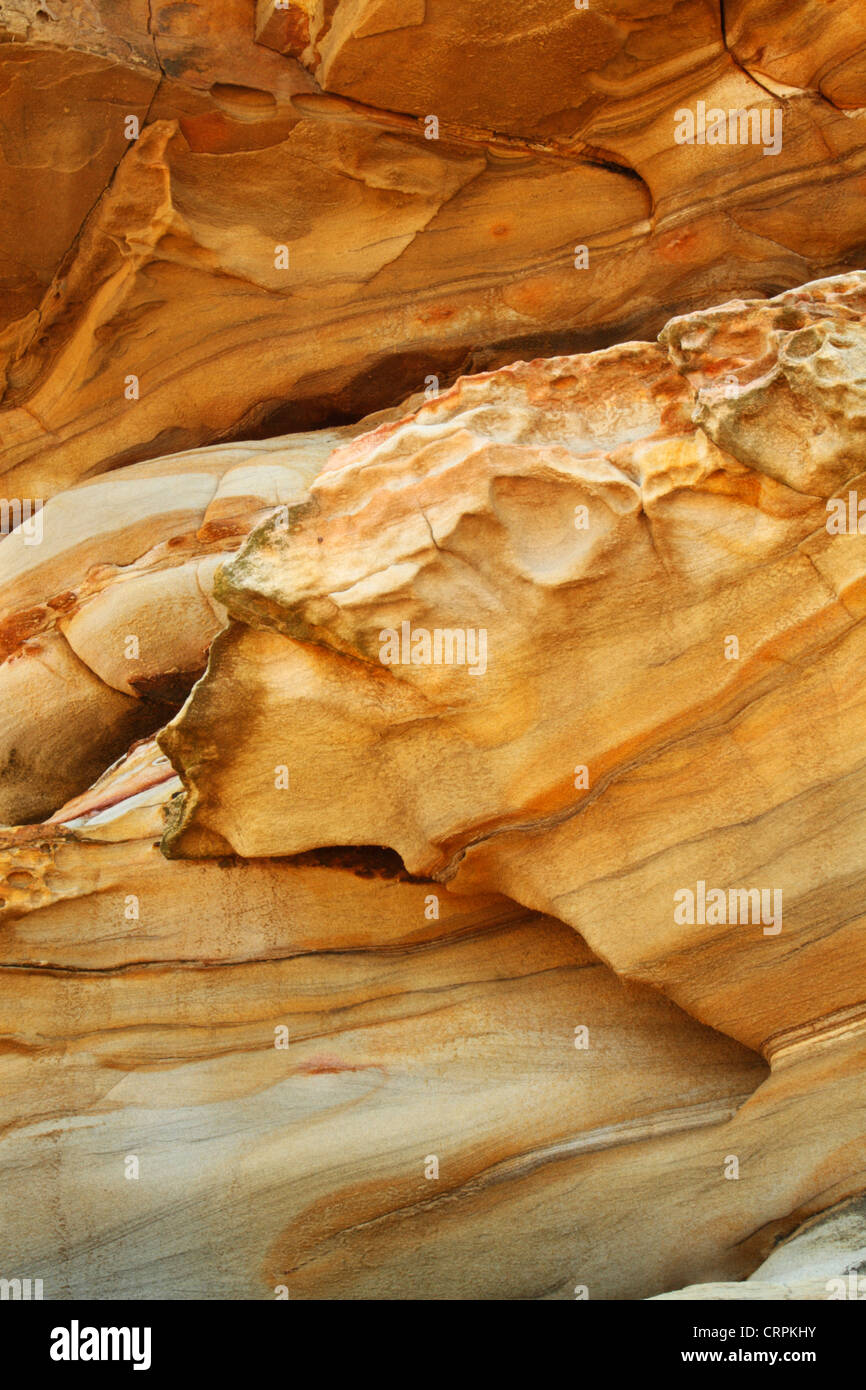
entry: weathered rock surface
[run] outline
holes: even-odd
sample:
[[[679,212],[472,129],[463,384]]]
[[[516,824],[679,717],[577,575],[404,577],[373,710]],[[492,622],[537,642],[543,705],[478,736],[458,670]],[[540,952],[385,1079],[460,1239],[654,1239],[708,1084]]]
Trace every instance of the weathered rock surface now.
[[[335,446],[351,439],[362,425],[213,448],[130,465],[56,495],[6,538],[0,550],[0,823],[14,823],[49,815],[69,797],[81,791],[137,737],[154,732],[181,703],[205,666],[210,642],[226,621],[223,607],[212,597],[213,576],[220,563],[264,515],[287,516],[289,507],[307,498],[307,486]],[[30,711],[23,728],[19,712]]]
[[[189,669],[175,654],[211,636],[177,598],[186,566],[208,567],[196,590],[218,627],[205,674],[156,742],[147,739],[48,820],[3,832],[0,969],[8,982],[3,1052],[5,1241],[18,1260],[49,1273],[50,1296],[222,1297],[405,1298],[646,1298],[671,1289],[676,1297],[817,1298],[856,1261],[856,1230],[843,1221],[827,1258],[811,1241],[777,1244],[866,1184],[862,963],[859,940],[862,727],[858,675],[863,539],[827,530],[827,499],[856,484],[861,437],[863,277],[847,276],[763,302],[733,304],[671,322],[660,342],[507,367],[343,432],[216,449],[123,468],[53,500],[55,549],[7,549],[9,612],[39,609],[43,642],[55,589],[75,596],[52,630],[121,699],[139,694],[110,637],[161,613],[154,671]],[[782,892],[780,921],[677,922],[674,894],[697,883]],[[486,631],[483,663],[382,664],[382,635],[406,622],[417,631]],[[39,773],[39,797],[57,789]]]
[[[583,1285],[593,1298],[644,1297],[707,1273],[720,1280],[742,1278],[809,1212],[862,1184],[862,1037],[805,1049],[771,1074],[748,1050],[693,1021],[657,992],[619,980],[562,924],[496,897],[452,898],[446,889],[409,880],[395,861],[369,851],[307,857],[301,861],[166,862],[153,843],[177,778],[153,744],[146,742],[50,823],[6,834],[3,849],[2,975],[4,979],[3,1250],[47,1276],[46,1296],[138,1297],[155,1286],[167,1297],[268,1297],[285,1284],[293,1297],[570,1298]],[[747,1183],[724,1180],[731,1154],[740,1155]],[[441,898],[438,921],[425,915],[431,888]],[[574,1048],[575,1027],[589,1028],[590,1047]],[[124,1177],[130,1156],[140,1161],[138,1182]],[[440,1163],[435,1184],[424,1175],[431,1157]],[[288,1029],[288,1047],[273,1046],[278,1028]]]
[[[310,1297],[359,1296],[332,1267],[337,1249],[361,1222],[387,1228],[397,1205],[410,1225],[443,1206],[482,1216],[490,1201],[518,1200],[535,1173],[580,1168],[582,1156],[645,1148],[658,1166],[668,1136],[717,1131],[767,1073],[760,1058],[690,1019],[657,993],[620,982],[566,926],[493,896],[454,899],[434,885],[411,881],[395,859],[365,851],[290,862],[261,860],[192,864],[166,860],[157,849],[162,804],[180,783],[153,743],[145,743],[49,823],[8,833],[0,855],[4,881],[0,973],[8,983],[2,1033],[16,1044],[1,1054],[4,1142],[3,1240],[30,1268],[50,1268],[50,1296],[136,1297],[155,1262],[161,1294],[173,1297],[268,1297],[281,1282]],[[486,1249],[466,1241],[450,1276],[442,1271],[449,1235],[429,1246],[430,1272],[412,1279],[413,1296],[466,1296],[483,1280],[490,1295],[538,1297],[552,1279],[609,1281],[588,1242],[567,1258],[553,1229],[521,1270],[490,1271]],[[389,1241],[364,1286],[373,1297],[404,1295],[412,1236]],[[51,1190],[44,1220],[32,1220],[48,1167],[58,1165],[76,1184],[74,1209],[65,1182]],[[554,1189],[542,1204],[560,1226],[564,1198]],[[141,1160],[140,1182],[126,1183],[123,1163],[130,1153]],[[574,1028],[588,1027],[599,1046],[577,1051]],[[435,1185],[424,1177],[429,1155],[441,1165]],[[438,919],[428,917],[431,888],[442,902]],[[275,1048],[275,1030],[285,1027],[289,1046]]]
[[[212,645],[208,674],[160,739],[187,786],[165,844],[172,854],[288,855],[331,843],[387,844],[413,873],[435,876],[456,891],[497,891],[571,923],[614,968],[659,987],[704,1021],[765,1052],[786,1048],[806,1030],[847,1026],[864,1008],[863,874],[860,848],[866,828],[863,684],[866,539],[828,531],[827,499],[856,487],[866,435],[866,277],[852,276],[791,292],[770,303],[738,304],[671,322],[658,346],[634,343],[586,357],[537,362],[463,381],[436,401],[337,450],[286,527],[264,522],[216,578],[216,594],[234,620]],[[778,921],[677,923],[675,894],[702,884],[725,891],[758,888],[778,895]],[[485,655],[459,667],[423,654],[424,632],[485,633]],[[422,633],[410,664],[383,664],[384,635]],[[289,791],[273,773],[286,766]]]
[[[41,1277],[47,1298],[822,1299],[860,1297],[866,1181],[866,949],[864,945],[866,486],[866,47],[858,0],[618,0],[469,6],[449,0],[4,0],[0,14],[0,867],[0,1277]]]
[[[655,1296],[665,1300],[735,1300],[862,1301],[866,1293],[863,1271],[866,1266],[866,1223],[862,1196],[839,1205],[806,1222],[795,1234],[779,1244],[770,1256],[747,1280],[736,1283],[705,1284]]]
[[[463,369],[654,334],[673,313],[743,293],[768,293],[859,264],[866,241],[866,84],[858,3],[798,3],[792,25],[787,10],[704,0],[613,0],[583,12],[559,0],[477,6],[348,0],[279,11],[244,0],[201,3],[6,0],[0,34],[0,130],[10,193],[0,220],[0,243],[8,252],[0,343],[0,433],[10,494],[41,497],[124,463],[209,443],[351,420]],[[781,121],[781,143],[677,143],[677,112],[751,110]]]
[[[46,824],[7,833],[3,847],[2,977],[7,981],[3,1075],[4,1249],[49,1277],[45,1296],[140,1297],[157,1269],[161,1296],[269,1298],[284,1283],[293,1297],[570,1298],[583,1285],[593,1298],[643,1297],[706,1272],[721,1280],[743,1278],[828,1190],[831,1203],[862,1183],[862,1038],[802,1050],[773,1073],[748,1050],[691,1020],[657,992],[618,980],[565,925],[497,897],[454,898],[438,885],[410,881],[395,860],[365,851],[306,856],[302,861],[167,862],[154,843],[178,779],[149,741]],[[750,1165],[747,1184],[724,1180],[731,1153]],[[441,900],[438,921],[425,915],[431,889]],[[589,1028],[590,1047],[575,1049],[575,1028]],[[139,1181],[124,1177],[129,1156],[139,1159]],[[440,1163],[436,1185],[424,1175],[431,1157]],[[288,1029],[288,1047],[273,1045],[278,1028]]]

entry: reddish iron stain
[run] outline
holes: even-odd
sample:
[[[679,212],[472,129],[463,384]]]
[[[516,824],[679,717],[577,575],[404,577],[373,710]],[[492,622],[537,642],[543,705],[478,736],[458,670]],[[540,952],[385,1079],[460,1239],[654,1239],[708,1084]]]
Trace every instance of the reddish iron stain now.
[[[296,1071],[305,1074],[334,1074],[344,1072],[358,1072],[372,1068],[365,1064],[356,1065],[343,1061],[337,1057],[327,1054],[322,1054],[300,1063]]]
[[[218,153],[230,148],[232,139],[232,127],[221,112],[211,112],[201,115],[183,118],[179,122],[180,128],[192,151],[198,153]]]
[[[299,4],[291,4],[289,10],[282,15],[273,14],[257,36],[257,41],[284,53],[299,58],[310,43],[310,27],[309,16]]]
[[[495,224],[491,228],[491,233],[494,237],[499,238],[506,236],[510,233],[511,229],[509,224],[500,222]]]
[[[77,602],[77,594],[73,591],[67,591],[47,600],[47,606],[57,612],[64,613],[68,612],[76,606]]]
[[[324,465],[321,472],[338,471],[351,463],[356,464],[360,462],[400,427],[414,416],[408,415],[397,421],[387,423],[339,448],[334,451]]]
[[[663,260],[670,262],[677,262],[691,259],[700,249],[699,236],[696,231],[673,232],[658,239],[657,250]]]
[[[204,542],[215,541],[246,536],[250,529],[248,523],[233,521],[219,521],[215,520],[208,522],[201,527],[197,533],[197,540]]]
[[[432,306],[418,313],[417,317],[419,321],[425,324],[443,322],[448,320],[454,316],[456,309],[443,306]]]
[[[0,625],[0,661],[22,648],[25,642],[46,627],[50,616],[44,607],[37,607],[14,614]]]

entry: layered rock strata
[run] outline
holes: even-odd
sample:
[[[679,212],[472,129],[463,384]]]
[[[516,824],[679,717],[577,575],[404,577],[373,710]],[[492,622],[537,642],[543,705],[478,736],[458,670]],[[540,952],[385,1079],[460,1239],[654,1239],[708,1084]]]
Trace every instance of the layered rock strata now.
[[[74,795],[65,804],[52,755],[23,780],[41,810],[1,833],[0,969],[7,983],[2,1045],[3,1261],[44,1272],[47,1297],[458,1298],[826,1297],[857,1268],[866,1152],[862,964],[860,950],[863,708],[859,692],[864,544],[859,527],[866,277],[853,274],[671,320],[659,341],[510,365],[342,431],[218,448],[115,469],[47,505],[43,547],[4,541],[6,613],[38,615],[6,664],[39,663],[58,641],[111,692],[149,711],[159,738],[143,737],[87,789],[85,757],[63,771]],[[92,762],[106,756],[81,719],[75,737]],[[116,643],[144,635],[136,667]]]
[[[7,267],[0,285],[0,433],[11,496],[45,497],[110,468],[201,445],[350,421],[464,370],[656,334],[668,316],[739,294],[766,294],[859,265],[866,242],[866,87],[860,10],[856,1],[765,6],[734,0],[611,0],[582,9],[558,0],[476,6],[364,0],[253,6],[252,0],[129,0],[121,6],[105,0],[5,0],[0,26],[0,157],[7,194],[0,215],[0,242]],[[692,144],[681,141],[683,111],[697,123]]]

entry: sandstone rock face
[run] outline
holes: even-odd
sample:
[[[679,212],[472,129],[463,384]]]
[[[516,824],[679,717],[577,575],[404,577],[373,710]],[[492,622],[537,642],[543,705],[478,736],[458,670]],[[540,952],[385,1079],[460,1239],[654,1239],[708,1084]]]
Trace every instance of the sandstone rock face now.
[[[784,1048],[819,1019],[846,1018],[862,1006],[865,793],[860,752],[865,713],[861,681],[866,543],[858,531],[831,535],[828,498],[847,498],[861,470],[866,400],[865,276],[848,276],[753,305],[736,304],[671,322],[658,345],[630,344],[586,357],[538,362],[463,381],[436,401],[337,450],[285,527],[266,521],[221,570],[214,587],[233,620],[212,646],[208,674],[160,740],[188,787],[165,842],[172,854],[286,855],[341,842],[390,845],[412,873],[436,877],[456,891],[499,891],[572,924],[614,968],[658,986],[702,1020],[761,1050]],[[722,892],[759,889],[769,896],[756,931],[718,914],[678,922],[677,892],[698,893],[697,883]],[[437,630],[464,638],[465,663],[454,652],[424,652]],[[257,712],[239,732],[240,708]],[[288,794],[273,772],[287,766]],[[755,971],[768,986],[755,999]]]
[[[350,420],[472,366],[657,333],[670,314],[744,293],[769,293],[857,265],[866,236],[863,183],[866,92],[859,4],[799,2],[792,31],[787,7],[685,1],[674,7],[647,0],[611,0],[583,11],[557,0],[475,6],[372,0],[253,7],[251,0],[200,3],[6,0],[0,90],[7,107],[2,153],[11,192],[0,219],[0,241],[9,252],[0,347],[0,431],[14,495],[44,496],[123,463],[224,440]],[[678,112],[699,110],[711,113],[749,111],[781,135],[730,141],[728,127],[680,144]]]
[[[756,1300],[779,1301],[784,1300],[811,1301],[863,1299],[862,1271],[866,1260],[866,1227],[861,1197],[841,1204],[807,1222],[790,1238],[781,1242],[769,1258],[748,1280],[734,1283],[701,1285],[656,1296],[658,1300]]]
[[[52,1296],[136,1297],[152,1261],[165,1268],[160,1291],[170,1297],[262,1297],[287,1280],[298,1297],[348,1297],[539,1296],[541,1278],[575,1281],[581,1272],[615,1295],[609,1272],[586,1239],[575,1268],[568,1198],[559,1186],[563,1164],[573,1182],[585,1162],[610,1155],[623,1182],[633,1144],[648,1145],[657,1168],[680,1134],[704,1135],[708,1149],[767,1072],[750,1051],[693,1021],[658,993],[619,981],[566,926],[493,895],[453,898],[439,889],[439,919],[424,916],[432,885],[410,880],[394,858],[368,851],[294,860],[168,861],[159,853],[160,807],[180,783],[153,743],[145,743],[49,823],[6,836],[2,974],[13,982],[2,1032],[16,1035],[16,1048],[2,1059],[8,1163],[20,1174],[4,1196],[4,1238],[35,1268],[52,1267]],[[520,1245],[531,1246],[529,1216],[519,1216],[510,1269],[486,1269],[472,1227],[488,1224],[506,1192],[519,1211],[538,1183],[551,1228],[522,1270]],[[421,1225],[448,1212],[420,1286],[411,1279],[415,1234],[393,1231],[396,1206]],[[67,1189],[54,1189],[45,1221],[32,1222],[60,1123],[65,1170],[76,1173],[76,1208],[67,1210]],[[110,1245],[93,1265],[91,1232],[103,1226],[106,1198],[117,1214]],[[372,1224],[368,1273],[357,1281],[355,1226]],[[141,1155],[140,1198],[125,1203],[124,1158]],[[575,1027],[597,1030],[602,1047],[575,1050]],[[433,1210],[424,1168],[430,1154],[441,1164]],[[88,1116],[84,1129],[62,1124],[70,1112]],[[647,1274],[633,1289],[637,1297],[655,1287]],[[273,1045],[280,1028],[288,1029],[288,1048]],[[25,1087],[32,1098],[26,1123],[21,1111]],[[603,1165],[600,1191],[614,1175]]]
[[[0,1274],[42,1277],[46,1298],[818,1300],[859,1297],[866,1179],[865,637],[866,591],[866,54],[858,5],[699,0],[469,5],[442,0],[5,1],[0,18],[0,473],[0,1113]]]
[[[51,498],[8,536],[0,551],[0,689],[4,698],[0,726],[0,819],[8,824],[50,814],[70,796],[80,791],[137,737],[154,731],[182,704],[194,680],[203,673],[211,640],[225,623],[225,610],[212,594],[215,570],[258,521],[269,514],[279,519],[306,496],[306,487],[334,447],[356,435],[360,425],[192,452],[126,467],[108,482],[98,478]],[[19,710],[33,711],[22,730]]]

